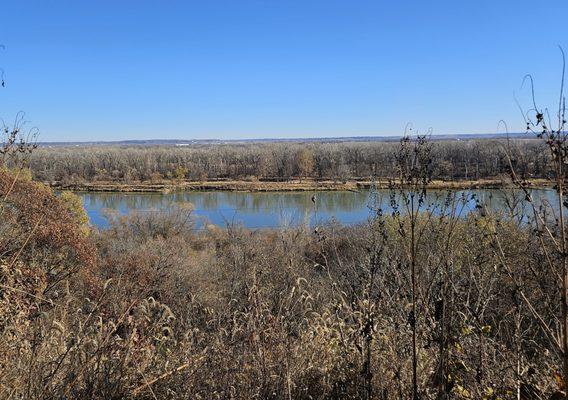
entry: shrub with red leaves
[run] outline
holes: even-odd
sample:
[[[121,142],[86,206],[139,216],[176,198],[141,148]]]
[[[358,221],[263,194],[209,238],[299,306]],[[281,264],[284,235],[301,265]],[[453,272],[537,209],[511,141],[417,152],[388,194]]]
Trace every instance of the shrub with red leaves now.
[[[81,269],[90,270],[95,264],[95,248],[85,231],[69,209],[53,192],[50,188],[42,184],[19,178],[17,173],[4,170],[0,170],[0,256],[6,260],[17,260],[32,263],[34,267],[41,268],[47,275],[47,283],[46,291],[66,277]]]

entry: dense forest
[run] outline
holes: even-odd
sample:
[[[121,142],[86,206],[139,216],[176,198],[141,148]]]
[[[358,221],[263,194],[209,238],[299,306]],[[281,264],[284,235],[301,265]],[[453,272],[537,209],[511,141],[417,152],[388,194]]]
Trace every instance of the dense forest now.
[[[391,178],[396,171],[394,153],[399,143],[395,142],[309,142],[224,144],[180,146],[132,146],[128,147],[108,146],[40,147],[34,153],[29,163],[36,179],[45,182],[75,183],[105,181],[135,182],[140,181],[156,182],[166,179],[174,179],[200,181],[219,179],[252,179],[284,181],[294,178],[310,178],[324,180],[368,179],[373,176],[379,178]],[[546,178],[549,174],[549,155],[543,142],[530,138],[512,140],[509,144],[504,140],[487,139],[483,140],[437,141],[433,152],[434,178],[450,180],[473,180],[498,177],[509,172],[509,165],[505,155],[505,147],[511,155],[518,173],[527,178]]]

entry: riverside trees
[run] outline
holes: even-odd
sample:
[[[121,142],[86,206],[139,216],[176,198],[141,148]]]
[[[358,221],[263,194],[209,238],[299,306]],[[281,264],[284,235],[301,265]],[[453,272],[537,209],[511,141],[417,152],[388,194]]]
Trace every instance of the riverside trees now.
[[[247,179],[253,177],[260,179],[285,181],[297,177],[330,180],[365,178],[391,178],[395,172],[396,162],[393,156],[398,146],[396,142],[370,142],[263,143],[198,145],[180,147],[166,146],[121,146],[39,147],[31,159],[30,166],[36,179],[47,182],[146,181],[161,179],[176,179],[180,177],[180,168],[184,170],[183,177],[189,180],[228,179]],[[432,152],[435,179],[460,180],[466,179],[475,180],[508,175],[509,165],[502,151],[504,141],[487,139],[462,141],[437,141]],[[550,174],[550,158],[543,143],[529,138],[513,140],[518,172],[528,178],[547,178]]]

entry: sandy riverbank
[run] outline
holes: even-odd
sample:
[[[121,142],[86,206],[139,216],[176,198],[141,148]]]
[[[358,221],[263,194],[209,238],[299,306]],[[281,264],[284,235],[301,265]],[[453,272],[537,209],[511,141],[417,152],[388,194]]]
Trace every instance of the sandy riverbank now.
[[[235,191],[258,192],[281,191],[356,191],[369,189],[373,182],[369,180],[334,181],[330,180],[305,180],[275,181],[233,180],[201,181],[172,181],[150,182],[133,182],[129,183],[117,182],[64,183],[60,182],[44,182],[54,188],[61,190],[111,192],[160,192],[165,193],[173,191]],[[428,186],[432,189],[445,189],[500,188],[511,186],[510,182],[500,179],[485,179],[481,180],[469,180],[449,181],[435,180]],[[546,187],[551,186],[549,181],[541,179],[535,179],[529,183],[535,187]],[[386,180],[376,181],[377,188],[388,188],[390,183]]]

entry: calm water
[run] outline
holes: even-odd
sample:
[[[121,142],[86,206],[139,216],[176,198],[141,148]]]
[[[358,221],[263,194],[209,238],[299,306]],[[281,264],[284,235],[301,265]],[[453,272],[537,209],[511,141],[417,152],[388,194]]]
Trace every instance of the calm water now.
[[[370,215],[370,204],[379,204],[381,208],[387,212],[391,210],[389,190],[380,190],[375,199],[370,198],[369,191],[355,192],[280,192],[255,193],[233,192],[180,192],[164,194],[154,193],[78,193],[82,198],[91,223],[103,229],[109,225],[108,216],[117,214],[124,215],[132,211],[145,212],[163,212],[173,208],[191,206],[194,210],[198,227],[209,222],[223,227],[228,223],[239,223],[250,228],[269,228],[296,225],[307,223],[313,224],[335,219],[344,224],[353,224],[366,221]],[[432,191],[428,193],[428,203],[441,212],[451,203],[461,215],[465,215],[475,209],[477,200],[487,204],[491,209],[507,213],[512,204],[516,204],[516,212],[520,211],[528,206],[522,201],[514,203],[524,197],[517,193],[516,199],[500,190],[474,190],[472,191]],[[553,190],[533,190],[533,196],[541,203],[556,203]],[[316,202],[311,201],[314,194]]]

